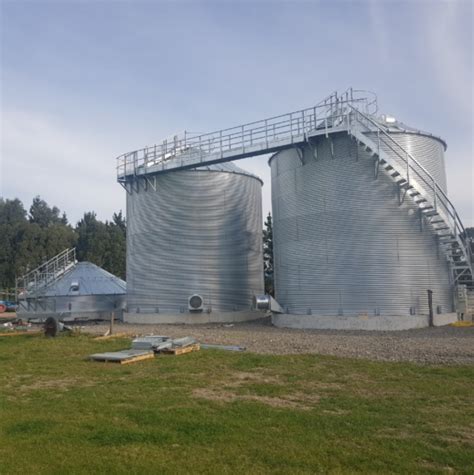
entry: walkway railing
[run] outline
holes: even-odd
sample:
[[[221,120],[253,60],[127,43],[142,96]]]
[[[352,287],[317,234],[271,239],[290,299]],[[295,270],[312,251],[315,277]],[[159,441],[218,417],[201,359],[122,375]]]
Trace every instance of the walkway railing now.
[[[328,130],[344,122],[347,106],[350,105],[367,113],[375,113],[377,105],[375,96],[371,98],[368,92],[350,89],[341,95],[335,92],[313,107],[218,131],[199,135],[192,135],[186,132],[181,136],[176,136],[170,141],[166,139],[163,143],[124,154],[117,158],[117,178],[120,183],[134,176],[205,165],[220,159],[227,161],[268,153],[277,148],[305,141],[310,132],[320,129]]]

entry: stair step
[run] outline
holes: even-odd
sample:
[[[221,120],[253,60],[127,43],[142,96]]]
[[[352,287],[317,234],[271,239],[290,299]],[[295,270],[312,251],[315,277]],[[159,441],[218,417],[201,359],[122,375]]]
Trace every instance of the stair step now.
[[[438,220],[434,221],[431,221],[431,225],[432,224],[444,223],[444,220]]]
[[[417,203],[427,202],[427,199],[423,198],[421,198],[417,200],[414,201]]]
[[[438,212],[437,211],[428,209],[425,213],[423,209],[422,210],[422,211],[425,217],[426,216],[433,216],[438,215]]]
[[[449,226],[442,226],[444,227],[440,227],[434,228],[436,232],[450,229]]]

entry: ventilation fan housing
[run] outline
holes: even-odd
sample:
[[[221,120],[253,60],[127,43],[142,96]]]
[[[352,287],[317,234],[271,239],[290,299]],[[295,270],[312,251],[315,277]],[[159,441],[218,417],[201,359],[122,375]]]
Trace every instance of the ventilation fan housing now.
[[[188,310],[192,312],[202,312],[204,307],[204,301],[203,299],[200,295],[196,294],[192,294],[188,299]]]

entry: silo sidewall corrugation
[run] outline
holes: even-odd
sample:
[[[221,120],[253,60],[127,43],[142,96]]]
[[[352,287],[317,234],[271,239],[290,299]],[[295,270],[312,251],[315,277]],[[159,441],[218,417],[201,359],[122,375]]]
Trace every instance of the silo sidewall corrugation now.
[[[220,312],[250,310],[253,295],[263,292],[261,185],[260,180],[246,174],[207,170],[173,172],[156,176],[156,191],[143,180],[139,180],[127,196],[127,303],[129,312],[155,313],[160,312],[177,313],[188,312],[188,298],[196,293],[204,299],[204,311]]]
[[[434,303],[446,312],[452,311],[452,283],[447,261],[432,230],[422,225],[416,206],[408,200],[399,205],[396,183],[382,172],[376,179],[374,175],[374,158],[343,133],[320,138],[304,148],[303,161],[295,150],[281,151],[270,159],[272,177],[272,198],[274,225],[274,246],[276,298],[289,314],[314,315],[409,315],[411,307],[417,314],[427,314],[427,289],[433,290]],[[424,138],[408,137],[416,145],[426,147],[431,158],[422,158],[426,166],[443,178],[444,170],[437,145],[423,144]]]

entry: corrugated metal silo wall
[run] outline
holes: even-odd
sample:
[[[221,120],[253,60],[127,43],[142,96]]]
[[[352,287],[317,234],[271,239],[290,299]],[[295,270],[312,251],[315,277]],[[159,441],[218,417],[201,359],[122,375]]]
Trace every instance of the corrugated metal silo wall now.
[[[408,315],[410,307],[416,307],[417,313],[427,313],[427,289],[434,290],[434,306],[441,305],[443,313],[452,311],[451,279],[447,262],[432,232],[425,227],[421,232],[419,219],[414,206],[406,202],[400,206],[398,202],[396,186],[391,179],[382,173],[375,180],[373,158],[344,133],[318,139],[315,151],[306,146],[304,151],[303,164],[295,150],[282,151],[270,161],[272,176],[272,198],[274,222],[274,246],[276,298],[290,313],[299,314],[340,315],[374,314],[389,315]]]
[[[147,190],[141,180],[139,190],[127,195],[127,303],[129,312],[173,312],[188,311],[188,296],[197,293],[203,297],[206,309],[211,307],[213,311],[229,311],[250,309],[253,294],[263,292],[262,226],[261,183],[255,178],[240,174],[215,171],[181,171],[158,176],[156,182],[156,192],[149,186]]]
[[[421,134],[397,132],[390,134],[392,138],[415,158],[434,178],[443,191],[447,194],[447,183],[443,143],[437,139]],[[406,167],[401,158],[395,155],[388,146],[381,142],[381,148],[391,155],[401,166],[403,170]],[[423,181],[418,179],[417,184],[425,190],[429,196],[433,196],[431,184],[427,185]],[[376,143],[376,134],[368,134]],[[412,178],[417,179],[412,173]]]

